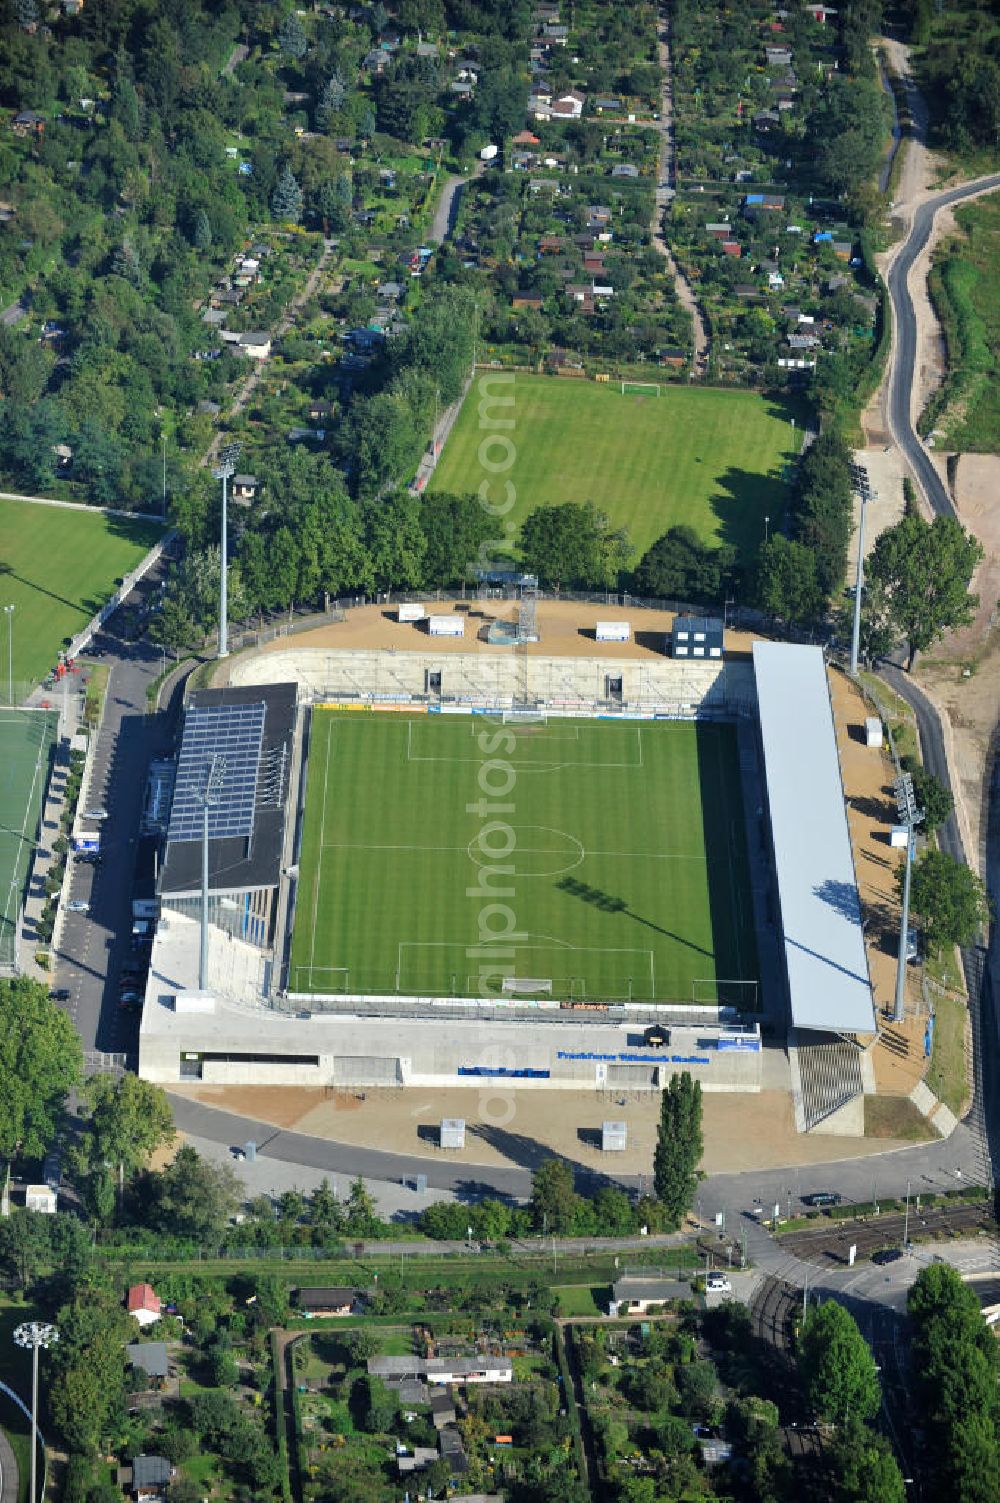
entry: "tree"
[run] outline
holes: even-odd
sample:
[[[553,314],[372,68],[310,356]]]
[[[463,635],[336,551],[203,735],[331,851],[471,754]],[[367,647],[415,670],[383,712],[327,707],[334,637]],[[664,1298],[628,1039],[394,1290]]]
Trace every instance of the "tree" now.
[[[166,1495],[167,1503],[200,1503],[203,1496],[203,1486],[190,1477],[183,1474],[176,1476],[169,1484]]]
[[[478,498],[470,495],[454,495],[443,492],[425,493],[420,497],[420,518],[426,546],[423,568],[424,585],[429,588],[447,588],[475,578],[475,570],[488,562],[484,549],[500,530]]]
[[[172,1142],[174,1135],[173,1116],[165,1092],[159,1087],[134,1075],[127,1074],[117,1081],[108,1076],[94,1076],[87,1082],[86,1097],[89,1107],[88,1135],[90,1140],[88,1156],[92,1166],[110,1165],[116,1170],[120,1194],[123,1189],[126,1176],[145,1166],[155,1149]]]
[[[800,1335],[798,1358],[808,1405],[817,1418],[843,1425],[850,1418],[866,1421],[874,1417],[881,1405],[881,1392],[875,1364],[870,1350],[850,1313],[833,1299],[809,1310]]]
[[[664,1207],[669,1223],[678,1227],[693,1201],[697,1182],[697,1168],[703,1152],[701,1084],[685,1071],[671,1076],[661,1098],[661,1110],[654,1159],[653,1177],[656,1196]]]
[[[424,577],[425,538],[421,525],[421,501],[403,489],[391,491],[380,499],[370,503],[366,509],[366,543],[374,581],[378,588],[415,588],[422,584]]]
[[[56,1317],[60,1342],[46,1356],[52,1375],[49,1387],[49,1405],[56,1426],[71,1452],[93,1453],[106,1435],[113,1415],[124,1411],[125,1381],[125,1343],[135,1339],[136,1323],[122,1308],[119,1290],[92,1279],[81,1282],[71,1301],[60,1309]]]
[[[532,1178],[531,1211],[533,1225],[536,1231],[552,1234],[571,1232],[577,1207],[577,1198],[574,1188],[574,1177],[571,1165],[563,1159],[548,1158],[534,1171]]]
[[[615,588],[631,557],[627,531],[611,529],[608,518],[590,502],[537,507],[524,519],[520,535],[520,551],[524,567],[547,583],[574,588]]]
[[[204,1159],[188,1144],[184,1144],[171,1163],[159,1175],[148,1175],[137,1198],[137,1205],[149,1204],[148,1223],[162,1232],[182,1237],[189,1237],[204,1245],[218,1244],[228,1220],[239,1204],[240,1196],[235,1175],[228,1165],[216,1165]]]
[[[938,516],[930,524],[914,513],[909,513],[895,526],[880,535],[869,558],[867,573],[871,606],[878,610],[906,640],[908,654],[907,671],[911,670],[917,652],[925,650],[948,630],[971,622],[980,597],[968,591],[972,575],[984,552],[979,542],[952,517]]]
[[[325,84],[318,100],[316,111],[316,123],[322,131],[328,130],[334,117],[344,106],[347,92],[345,82],[339,73],[335,73]]]
[[[912,872],[911,903],[913,913],[920,919],[928,952],[934,956],[950,945],[970,944],[991,914],[990,902],[984,883],[969,867],[940,850],[928,847],[914,864]],[[896,871],[897,888],[901,892],[905,868],[901,866]]]
[[[303,57],[308,47],[307,36],[296,12],[292,11],[287,14],[282,22],[278,32],[278,42],[282,52],[297,60]]]
[[[365,1328],[360,1328],[349,1333],[347,1344],[351,1362],[355,1366],[362,1366],[377,1353],[379,1346],[378,1339],[374,1332]]]
[[[352,1236],[368,1236],[378,1221],[374,1199],[368,1191],[363,1178],[359,1175],[352,1183],[346,1204],[346,1229]]]
[[[679,525],[671,528],[654,543],[637,565],[634,581],[636,591],[644,595],[685,601],[716,602],[723,600],[736,563],[735,550],[728,544],[713,548],[704,542],[692,527]]]
[[[833,1460],[833,1471],[839,1480],[839,1497],[842,1503],[905,1503],[906,1491],[903,1477],[890,1447],[884,1438],[874,1433],[859,1421],[851,1420],[838,1437]]]
[[[19,1152],[36,1159],[43,1156],[55,1137],[58,1121],[70,1091],[82,1080],[82,1046],[68,1015],[50,999],[45,986],[23,975],[12,979],[0,979],[0,1156],[9,1177],[10,1163]]]
[[[818,580],[815,556],[804,543],[788,539],[781,534],[774,534],[761,548],[758,556],[757,597],[760,608],[791,623],[813,621],[821,614],[823,607],[823,592]]]
[[[204,208],[200,208],[195,217],[192,233],[192,243],[197,250],[204,252],[210,249],[212,242],[212,232],[210,219]]]
[[[275,218],[284,221],[297,222],[301,219],[303,202],[302,191],[297,180],[286,164],[282,169],[271,197],[271,209]]]
[[[952,792],[914,756],[906,756],[901,759],[902,769],[911,775],[917,807],[923,811],[922,830],[929,834],[939,829],[948,819],[955,807]]]

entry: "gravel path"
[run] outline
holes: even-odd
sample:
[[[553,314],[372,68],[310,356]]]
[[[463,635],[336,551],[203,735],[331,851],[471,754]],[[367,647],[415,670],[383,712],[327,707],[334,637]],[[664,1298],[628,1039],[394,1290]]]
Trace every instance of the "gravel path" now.
[[[678,266],[662,233],[663,215],[675,192],[676,170],[672,116],[672,71],[669,46],[669,25],[665,11],[659,13],[658,55],[662,76],[662,87],[659,129],[661,138],[659,167],[652,226],[652,242],[657,251],[665,258],[679,301],[692,317],[694,355],[692,375],[696,378],[704,375],[707,369],[709,350],[708,333],[699,307],[690,284]]]

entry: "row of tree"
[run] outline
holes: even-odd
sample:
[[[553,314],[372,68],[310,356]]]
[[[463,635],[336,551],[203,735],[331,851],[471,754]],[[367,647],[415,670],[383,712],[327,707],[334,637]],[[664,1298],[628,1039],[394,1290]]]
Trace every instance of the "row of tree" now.
[[[954,1503],[990,1503],[1000,1495],[1000,1369],[996,1339],[984,1320],[976,1294],[951,1267],[939,1262],[924,1268],[908,1294],[908,1310],[913,1332],[913,1370],[918,1421],[924,1433],[926,1465],[926,1490],[929,1496],[954,1499]]]
[[[853,524],[850,451],[842,436],[831,428],[816,439],[800,461],[790,508],[788,536],[778,530],[762,545],[758,562],[757,595],[762,609],[791,621],[814,621],[821,616],[831,595],[841,587],[846,570],[847,552]]]

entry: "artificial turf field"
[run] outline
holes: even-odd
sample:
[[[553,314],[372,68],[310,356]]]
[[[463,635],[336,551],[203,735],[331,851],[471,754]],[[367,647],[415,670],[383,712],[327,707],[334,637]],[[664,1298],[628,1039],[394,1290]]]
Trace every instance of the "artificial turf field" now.
[[[593,501],[616,525],[626,527],[637,558],[672,525],[686,524],[704,539],[730,542],[744,559],[754,557],[764,534],[764,518],[778,519],[785,508],[784,471],[800,445],[805,407],[747,391],[661,385],[659,397],[621,393],[620,384],[517,375],[504,386],[498,372],[476,378],[442,453],[428,489],[475,494],[486,480],[491,501],[501,502],[508,480],[516,490],[516,504],[503,520],[518,523],[538,505]],[[481,455],[480,446],[492,431],[495,442]],[[497,473],[512,451],[515,457],[510,467]]]
[[[513,726],[478,717],[340,712],[317,708],[311,720],[307,792],[289,978],[291,991],[479,995],[481,930],[515,928],[508,971],[519,978],[551,979],[555,998],[715,1001],[719,989],[726,999],[753,1006],[753,989],[716,987],[723,981],[756,981],[757,969],[735,730],[731,726],[672,722],[565,720]],[[514,806],[509,814],[481,810],[485,787],[492,803]]]
[[[83,627],[108,599],[120,579],[135,567],[163,532],[155,523],[27,502],[0,499],[0,604],[13,604],[13,673],[16,699],[20,699],[55,665],[59,649]],[[7,643],[5,630],[0,661],[7,670]]]
[[[0,709],[0,964],[9,965],[13,962],[17,919],[36,842],[36,836],[59,717],[53,712]]]

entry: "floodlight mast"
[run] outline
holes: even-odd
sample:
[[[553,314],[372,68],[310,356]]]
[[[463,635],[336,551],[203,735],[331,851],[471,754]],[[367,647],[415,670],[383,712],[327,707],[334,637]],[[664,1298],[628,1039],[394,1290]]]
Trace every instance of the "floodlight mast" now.
[[[203,821],[202,836],[202,873],[199,990],[203,992],[208,990],[208,916],[209,894],[209,809],[217,803],[226,769],[226,757],[214,756],[209,769],[202,800]]]
[[[40,1348],[47,1348],[58,1341],[59,1333],[54,1325],[35,1321],[18,1324],[13,1333],[14,1341],[20,1348],[32,1350],[32,1424],[29,1503],[37,1503],[37,1452],[38,1442],[37,1419],[38,1397],[38,1353]]]
[[[910,886],[915,825],[924,819],[924,812],[917,808],[911,775],[903,772],[894,784],[900,822],[905,825],[907,834],[903,887],[901,921],[893,1018],[896,1023],[902,1022],[905,1016],[905,994],[908,957]]]
[[[214,478],[222,480],[221,546],[220,553],[220,619],[217,657],[221,659],[228,655],[228,640],[227,623],[228,609],[227,586],[228,560],[227,497],[227,481],[234,473],[242,448],[238,442],[222,446],[219,455],[219,462],[213,471]]]

